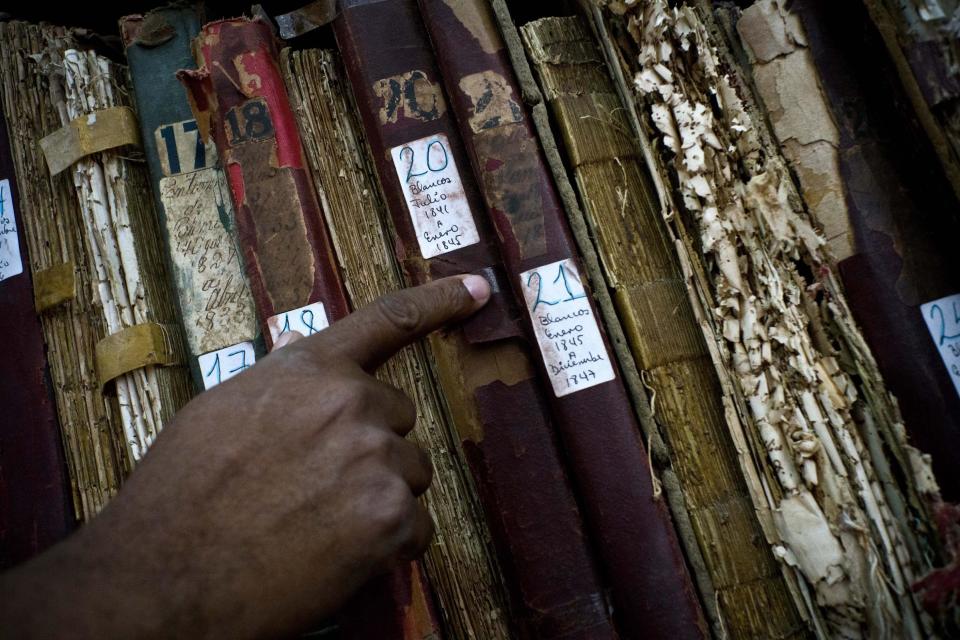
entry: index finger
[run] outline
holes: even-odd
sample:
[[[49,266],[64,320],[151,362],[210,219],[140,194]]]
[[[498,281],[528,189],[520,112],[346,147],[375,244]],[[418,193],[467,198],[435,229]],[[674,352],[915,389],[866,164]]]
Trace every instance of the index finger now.
[[[491,292],[490,285],[482,276],[466,275],[445,278],[423,285],[386,294],[367,306],[362,308],[301,343],[305,347],[318,353],[340,355],[355,362],[368,371],[373,371],[403,347],[446,325],[469,316],[483,306],[489,299]]]

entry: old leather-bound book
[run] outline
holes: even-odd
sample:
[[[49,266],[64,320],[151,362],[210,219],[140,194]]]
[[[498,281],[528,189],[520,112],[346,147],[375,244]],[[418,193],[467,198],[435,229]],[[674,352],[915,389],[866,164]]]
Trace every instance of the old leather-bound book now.
[[[639,144],[633,138],[615,87],[587,23],[579,17],[541,19],[521,27],[524,40],[563,143],[587,221],[635,359],[653,398],[654,416],[668,443],[671,467],[676,471],[715,596],[705,600],[715,600],[722,625],[732,637],[804,637],[805,627],[793,601],[785,575],[766,542],[738,461],[738,442],[726,422],[739,419],[725,411],[717,375],[687,294],[680,262],[663,221]]]
[[[54,42],[62,49],[73,44],[66,29],[15,22],[0,23],[0,90],[20,196],[16,205],[28,251],[36,308],[41,322],[67,466],[73,495],[73,506],[77,517],[85,520],[97,513],[117,490],[128,464],[123,441],[123,432],[115,400],[103,394],[97,383],[95,349],[106,333],[101,304],[92,284],[91,259],[84,231],[83,220],[70,174],[51,176],[37,141],[62,126],[57,105],[51,95],[51,81],[43,70],[50,61],[43,54]]]
[[[303,143],[346,287],[354,307],[368,304],[381,294],[403,287],[404,282],[393,249],[386,208],[339,57],[333,52],[315,49],[297,51],[283,50],[281,66],[302,135]],[[505,587],[476,492],[461,453],[452,415],[443,399],[431,359],[424,344],[414,344],[387,362],[377,374],[412,397],[418,409],[417,425],[411,435],[429,452],[434,470],[433,482],[425,497],[436,527],[435,540],[426,553],[425,564],[437,596],[440,610],[453,638],[507,639],[511,636]]]
[[[762,111],[709,1],[673,5],[655,0],[642,6],[611,3],[593,13],[628,113],[650,169],[661,211],[687,275],[689,297],[711,351],[726,404],[739,413],[746,449],[739,459],[754,500],[755,508],[774,551],[797,580],[796,604],[818,637],[927,637],[933,632],[910,586],[930,565],[930,523],[918,494],[930,484],[928,464],[906,442],[896,409],[849,309],[843,289],[831,263],[824,236],[816,231],[767,121],[791,110],[794,117],[808,117],[815,104],[785,103]]]
[[[137,107],[143,146],[149,168],[165,247],[179,306],[194,382],[201,389],[209,388],[241,371],[255,360],[254,342],[258,333],[255,310],[232,229],[234,208],[213,141],[202,139],[184,90],[176,77],[176,71],[193,65],[191,43],[201,26],[198,8],[188,6],[159,9],[144,16],[127,16],[120,23]]]
[[[490,228],[439,79],[436,64],[414,1],[376,2],[346,1],[335,23],[335,31],[366,132],[397,237],[396,254],[410,280],[417,283],[464,272],[484,274],[495,291],[487,306],[461,326],[436,335],[430,340],[441,389],[450,408],[461,443],[483,503],[504,571],[509,578],[515,618],[521,637],[552,638],[612,638],[616,636],[608,617],[604,595],[582,531],[578,510],[559,457],[543,389],[537,379],[521,323],[521,310],[515,305]]]
[[[0,101],[0,309],[0,329],[7,338],[0,364],[0,404],[4,417],[0,424],[0,572],[48,548],[72,530],[75,520],[51,378],[49,374],[41,322],[35,309],[28,250],[13,152],[3,116],[4,106]]]
[[[657,636],[680,638],[702,637],[707,630],[665,502],[655,499],[648,458],[634,411],[596,313],[596,308],[560,201],[489,3],[482,0],[419,0],[458,126],[503,255],[509,289],[525,309],[521,323],[540,349],[535,365],[551,388],[550,405],[571,466],[573,483],[582,499],[586,524],[612,589],[615,617],[623,634],[633,638]]]
[[[349,313],[349,308],[310,177],[305,164],[296,123],[279,70],[274,35],[267,22],[242,18],[206,23],[193,46],[199,69],[177,74],[186,86],[203,141],[214,140],[229,182],[234,204],[237,231],[253,296],[267,345],[271,345],[283,331],[294,330],[309,336]]]
[[[960,231],[957,199],[935,160],[935,153],[906,105],[909,99],[894,79],[895,70],[878,35],[853,43],[846,40],[847,25],[870,24],[865,8],[855,4],[838,12],[821,2],[797,2],[788,12],[764,2],[752,4],[738,23],[750,52],[757,86],[766,104],[792,103],[796,91],[802,91],[805,100],[818,108],[800,124],[793,111],[783,110],[772,119],[774,128],[801,180],[801,188],[812,202],[829,202],[829,210],[813,207],[818,220],[844,230],[845,243],[832,247],[853,313],[868,340],[884,378],[897,399],[913,444],[933,457],[933,468],[945,499],[956,502],[960,496],[960,359],[960,269],[956,265],[955,239]],[[784,35],[771,37],[769,23],[775,19],[788,26]],[[773,83],[770,76],[782,69],[784,78]],[[820,198],[824,184],[830,184],[829,198]],[[957,101],[944,98],[944,109]],[[809,150],[814,144],[822,148],[814,155]],[[944,92],[953,86],[944,79]],[[935,74],[923,74],[932,83]]]
[[[195,41],[194,50],[200,70],[177,73],[189,91],[191,104],[204,142],[212,138],[221,157],[233,197],[239,239],[265,339],[271,345],[283,332],[293,330],[309,336],[348,314],[349,305],[302,148],[298,127],[279,67],[279,58],[273,31],[266,21],[241,18],[207,23]],[[407,566],[397,570],[391,580],[375,583],[349,608],[343,623],[347,637],[370,637],[383,633],[401,633],[404,640],[418,640],[440,632],[430,606],[429,586],[415,567]]]
[[[182,337],[167,268],[162,256],[160,232],[145,166],[133,157],[140,142],[135,116],[129,105],[129,87],[125,79],[126,69],[91,51],[68,49],[62,53],[54,46],[49,52],[50,93],[61,119],[61,127],[39,141],[51,172],[63,172],[71,176],[80,206],[81,222],[91,260],[88,265],[108,335],[96,344],[96,383],[106,393],[116,393],[127,453],[131,465],[141,458],[166,423],[193,393],[183,355]]]

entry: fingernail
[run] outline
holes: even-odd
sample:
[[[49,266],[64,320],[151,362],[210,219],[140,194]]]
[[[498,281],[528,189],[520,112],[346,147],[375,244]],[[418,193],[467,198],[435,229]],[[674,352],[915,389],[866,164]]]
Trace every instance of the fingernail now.
[[[479,304],[484,304],[489,298],[491,294],[491,287],[485,278],[477,275],[467,275],[463,277],[462,282],[474,300]]]

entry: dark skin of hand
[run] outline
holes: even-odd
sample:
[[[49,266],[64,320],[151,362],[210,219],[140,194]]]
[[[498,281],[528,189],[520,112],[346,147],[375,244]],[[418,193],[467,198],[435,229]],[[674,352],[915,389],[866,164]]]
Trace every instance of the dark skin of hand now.
[[[311,337],[287,342],[249,370],[192,400],[169,424],[118,495],[98,517],[46,553],[0,577],[0,638],[224,638],[285,637],[335,612],[367,579],[423,552],[434,531],[429,515],[416,499],[431,482],[431,466],[424,452],[403,437],[413,428],[417,411],[407,396],[372,376],[377,367],[401,348],[435,330],[468,316],[486,303],[491,291],[482,277],[454,277],[391,294]]]

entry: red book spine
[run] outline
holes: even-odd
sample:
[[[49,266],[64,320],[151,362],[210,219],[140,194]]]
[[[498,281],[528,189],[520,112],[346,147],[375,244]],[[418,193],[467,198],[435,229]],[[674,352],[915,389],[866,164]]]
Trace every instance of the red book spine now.
[[[47,369],[45,348],[39,319],[36,312],[23,222],[18,209],[19,196],[5,119],[0,106],[0,309],[0,329],[5,337],[3,355],[0,359],[0,411],[3,417],[0,421],[0,570],[10,567],[42,551],[68,534],[75,526],[71,496],[55,407]]]
[[[489,3],[482,0],[419,0],[458,126],[500,244],[511,286],[520,304],[525,304],[524,327],[537,341],[543,358],[535,358],[541,374],[551,385],[550,401],[573,472],[573,482],[582,499],[587,527],[612,588],[615,618],[623,634],[633,638],[704,638],[707,629],[665,502],[654,498],[647,455],[635,415],[598,316],[553,179],[521,96],[520,88]]]
[[[194,44],[199,70],[178,73],[188,90],[196,119],[204,139],[213,136],[229,181],[236,213],[236,224],[254,299],[268,346],[286,330],[295,330],[309,336],[348,314],[349,305],[304,156],[296,121],[278,64],[278,51],[271,27],[264,21],[239,18],[205,24]],[[371,589],[370,601],[352,609],[396,627],[412,630],[403,640],[421,640],[425,626],[440,638],[439,623],[431,613],[429,588],[425,581],[402,580],[413,570],[402,568],[396,581]],[[399,602],[424,603],[417,610],[429,614],[415,619]],[[375,637],[359,626],[346,636],[356,638]]]
[[[303,153],[295,119],[277,63],[277,47],[269,24],[258,20],[236,19],[207,23],[193,45],[199,69],[177,74],[187,88],[203,138],[213,137],[229,180],[235,207],[236,223],[250,284],[268,345],[286,328],[309,334],[348,314],[349,308]]]
[[[515,619],[522,637],[599,639],[616,637],[606,609],[605,598],[582,532],[579,512],[560,459],[542,389],[533,372],[517,309],[505,279],[493,232],[480,215],[482,203],[438,77],[436,63],[414,1],[343,1],[335,30],[398,238],[396,252],[408,276],[419,283],[464,271],[485,275],[495,291],[486,307],[459,328],[439,335],[432,343],[443,390],[457,423],[457,427],[504,569],[511,583]]]

